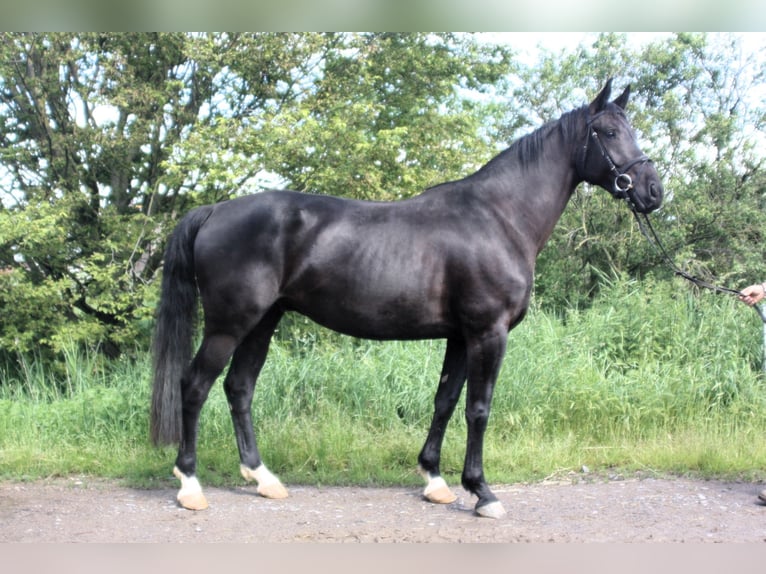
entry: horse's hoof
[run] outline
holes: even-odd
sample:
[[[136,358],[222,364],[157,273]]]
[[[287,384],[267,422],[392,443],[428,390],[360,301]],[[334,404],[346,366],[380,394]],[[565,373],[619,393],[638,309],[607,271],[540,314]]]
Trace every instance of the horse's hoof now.
[[[259,495],[266,498],[273,499],[282,499],[287,498],[289,494],[286,488],[280,483],[275,483],[268,485],[259,485],[256,490]]]
[[[201,486],[198,480],[195,476],[188,476],[183,473],[176,467],[173,468],[173,475],[181,481],[181,488],[177,496],[177,500],[182,507],[191,510],[203,510],[208,508],[208,503],[202,492]]]
[[[443,478],[439,476],[434,478],[429,477],[427,486],[424,491],[424,498],[431,502],[439,504],[449,504],[454,502],[458,498],[447,485]]]
[[[262,463],[259,467],[254,470],[244,465],[240,465],[240,470],[243,477],[249,481],[256,481],[258,485],[256,491],[261,496],[271,499],[283,499],[288,497],[289,493],[277,477],[272,474]]]
[[[481,506],[477,506],[475,509],[476,514],[482,517],[497,519],[499,519],[505,516],[506,512],[501,502],[499,501],[495,501]]]
[[[183,508],[195,511],[200,511],[208,508],[208,503],[204,495],[200,492],[198,493],[191,493],[187,495],[183,495],[179,493],[177,499],[179,503]]]

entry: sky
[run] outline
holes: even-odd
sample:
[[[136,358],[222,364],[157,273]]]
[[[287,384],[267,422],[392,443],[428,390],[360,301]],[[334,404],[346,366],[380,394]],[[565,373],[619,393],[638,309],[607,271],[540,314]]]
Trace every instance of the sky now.
[[[480,32],[481,36],[490,42],[506,44],[517,51],[517,58],[526,66],[534,66],[545,52],[556,54],[564,51],[571,52],[581,45],[588,45],[595,41],[601,32]],[[763,62],[766,58],[766,32],[706,32],[710,43],[715,43],[717,37],[722,36],[727,38],[734,36],[739,38],[742,52],[740,58],[743,63],[755,55],[755,62]],[[674,32],[625,32],[627,41],[635,50],[655,41],[661,41],[673,36]],[[747,94],[747,99],[760,102],[766,101],[766,84],[761,83],[759,88]]]
[[[600,32],[483,32],[480,34],[489,41],[506,44],[519,51],[519,56],[523,63],[532,64],[537,60],[541,50],[556,53],[564,50],[571,51],[581,44],[587,44],[593,42]],[[766,32],[732,32],[728,33],[740,37],[744,53],[763,53],[766,48]],[[640,47],[651,42],[665,39],[672,36],[672,32],[626,32],[627,41],[635,47]],[[715,36],[717,32],[709,32],[709,36]]]

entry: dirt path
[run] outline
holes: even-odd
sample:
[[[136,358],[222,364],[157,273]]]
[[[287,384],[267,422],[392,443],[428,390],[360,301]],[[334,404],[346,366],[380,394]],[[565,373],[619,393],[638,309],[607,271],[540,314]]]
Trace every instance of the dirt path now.
[[[0,542],[424,542],[766,542],[766,508],[756,501],[762,485],[680,479],[597,480],[573,484],[569,481],[497,486],[493,488],[509,513],[501,520],[479,519],[472,514],[473,499],[457,487],[458,501],[445,507],[422,501],[418,488],[291,487],[288,500],[274,501],[255,496],[254,487],[206,488],[210,509],[197,513],[180,509],[174,501],[175,489],[140,490],[123,487],[113,482],[73,478],[29,483],[0,483]]]

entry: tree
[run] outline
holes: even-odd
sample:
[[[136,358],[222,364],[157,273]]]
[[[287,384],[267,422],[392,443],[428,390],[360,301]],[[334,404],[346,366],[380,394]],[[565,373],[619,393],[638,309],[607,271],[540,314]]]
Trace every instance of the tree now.
[[[766,231],[762,223],[766,184],[763,168],[764,103],[751,97],[764,87],[764,63],[741,57],[735,36],[682,33],[640,48],[631,47],[622,34],[605,34],[572,52],[548,53],[533,67],[520,66],[507,48],[484,44],[469,34],[222,33],[211,34],[147,33],[1,33],[0,38],[0,336],[0,355],[41,348],[54,351],[71,342],[97,344],[111,356],[134,346],[145,348],[150,331],[165,238],[177,219],[194,206],[273,186],[382,201],[410,196],[431,185],[469,174],[515,138],[589,100],[610,76],[634,86],[629,112],[645,152],[652,157],[666,184],[667,201],[652,220],[678,263],[693,272],[734,285],[762,275]],[[544,305],[588,304],[607,273],[672,278],[672,274],[640,235],[628,211],[602,191],[583,184],[539,258],[535,298]]]
[[[462,177],[488,160],[494,152],[492,106],[481,103],[474,94],[502,88],[513,68],[510,52],[498,47],[483,47],[467,36],[416,34],[364,34],[337,37],[337,48],[326,54],[321,75],[312,91],[291,112],[273,117],[274,127],[264,142],[264,166],[282,176],[290,187],[299,190],[367,199],[390,200],[410,196],[446,179]]]
[[[508,121],[509,130],[518,131],[546,117],[584,102],[608,76],[616,76],[619,83],[633,85],[629,113],[643,149],[653,160],[666,185],[665,207],[650,217],[677,264],[696,274],[735,286],[762,274],[765,230],[763,223],[764,183],[763,154],[756,144],[764,139],[764,104],[747,96],[763,86],[765,62],[742,56],[739,41],[730,35],[679,34],[640,48],[630,48],[623,34],[601,34],[591,46],[581,46],[572,53],[547,54],[537,66],[522,71],[522,81],[513,96],[529,111],[522,120]],[[537,300],[556,307],[587,304],[600,288],[604,274],[654,275],[665,280],[673,277],[672,271],[641,236],[626,207],[613,201],[604,191],[583,184],[538,260]],[[583,94],[582,86],[588,86],[590,94]]]
[[[145,291],[160,261],[156,239],[157,227],[149,218],[160,209],[155,198],[164,185],[164,164],[172,147],[196,121],[204,101],[212,96],[211,71],[187,60],[187,37],[177,34],[2,34],[0,72],[0,137],[2,142],[3,210],[0,214],[0,267],[5,268],[2,301],[5,328],[0,339],[5,349],[27,350],[39,345],[57,348],[71,340],[101,340],[107,353],[114,354],[120,344],[135,337],[141,320],[146,320]],[[166,189],[164,209],[178,195]]]
[[[488,158],[492,150],[491,128],[480,130],[491,109],[475,95],[501,86],[509,74],[511,59],[507,49],[481,46],[470,37],[447,34],[245,34],[73,33],[39,34],[3,33],[0,37],[0,184],[3,193],[0,208],[0,346],[6,353],[41,348],[56,349],[71,342],[97,342],[111,356],[132,345],[146,346],[165,238],[176,219],[192,207],[260,189],[268,179],[305,191],[381,199],[410,195]]]
[[[766,73],[766,62],[756,60],[753,54],[743,54],[739,41],[729,36],[709,36],[698,34],[680,34],[662,46],[651,46],[644,52],[637,84],[648,94],[651,113],[661,128],[655,130],[655,139],[663,143],[658,152],[668,159],[668,178],[673,198],[659,222],[665,234],[675,242],[679,260],[695,273],[735,286],[753,282],[752,277],[761,277],[765,252],[766,230],[763,219],[764,195],[766,188],[762,147],[765,127],[763,101],[751,97],[762,89]]]

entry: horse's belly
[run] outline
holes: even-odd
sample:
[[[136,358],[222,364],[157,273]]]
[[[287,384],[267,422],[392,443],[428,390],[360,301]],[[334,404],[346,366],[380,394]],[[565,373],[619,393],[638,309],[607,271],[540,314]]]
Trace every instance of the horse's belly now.
[[[347,292],[315,293],[288,304],[287,308],[303,314],[321,325],[341,333],[361,338],[385,340],[405,340],[439,338],[448,337],[452,332],[451,321],[435,302],[415,297],[384,297],[377,293],[362,293]]]

